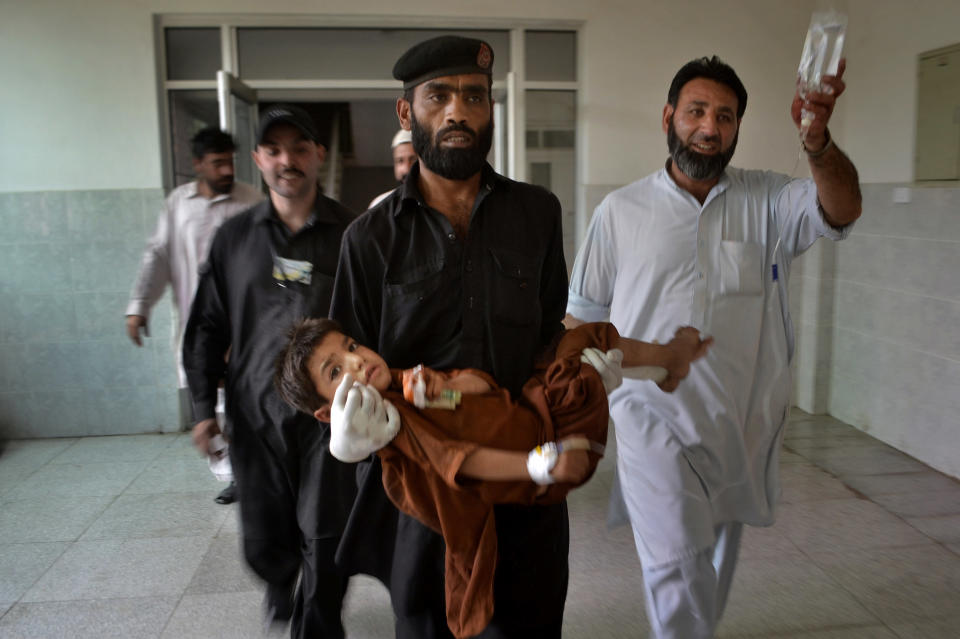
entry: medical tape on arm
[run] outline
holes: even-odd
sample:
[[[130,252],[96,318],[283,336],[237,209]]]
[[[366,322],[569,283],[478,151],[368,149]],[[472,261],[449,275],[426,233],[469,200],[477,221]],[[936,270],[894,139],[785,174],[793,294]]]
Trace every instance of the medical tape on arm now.
[[[571,439],[565,443],[557,442],[548,442],[536,447],[528,453],[527,464],[527,470],[532,480],[539,485],[549,485],[555,483],[555,479],[550,474],[557,464],[559,457],[564,451],[583,450],[593,452],[602,456],[606,447],[598,443],[584,439]]]

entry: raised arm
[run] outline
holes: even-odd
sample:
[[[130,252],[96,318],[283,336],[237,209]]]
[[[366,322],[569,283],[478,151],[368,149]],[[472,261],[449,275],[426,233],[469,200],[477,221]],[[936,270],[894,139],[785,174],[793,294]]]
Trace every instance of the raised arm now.
[[[797,127],[801,127],[801,110],[807,110],[815,115],[803,140],[813,180],[816,184],[818,197],[826,221],[836,229],[851,223],[860,216],[862,209],[862,199],[857,171],[848,157],[839,149],[830,136],[827,126],[838,98],[846,88],[842,78],[846,64],[846,60],[841,60],[837,75],[823,77],[824,92],[807,93],[805,100],[796,92],[791,108],[791,115]]]

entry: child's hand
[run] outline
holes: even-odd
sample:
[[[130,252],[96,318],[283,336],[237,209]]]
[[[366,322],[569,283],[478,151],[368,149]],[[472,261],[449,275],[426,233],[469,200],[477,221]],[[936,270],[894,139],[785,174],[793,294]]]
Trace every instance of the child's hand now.
[[[445,387],[446,381],[444,376],[429,368],[423,367],[422,373],[425,384],[425,395],[427,400],[433,400],[437,398]]]
[[[554,468],[550,473],[551,477],[558,483],[565,483],[578,484],[584,481],[589,471],[589,459],[586,448],[590,446],[584,437],[570,437],[560,442],[561,452]]]
[[[460,373],[444,382],[442,388],[459,391],[465,394],[476,394],[489,392],[491,388],[490,384],[483,378],[470,372],[462,371]]]
[[[673,339],[666,345],[671,353],[671,360],[667,368],[668,374],[666,378],[657,385],[665,392],[673,392],[679,384],[689,373],[691,363],[704,356],[713,342],[712,336],[701,340],[700,332],[696,329],[688,326],[682,326],[676,332]]]

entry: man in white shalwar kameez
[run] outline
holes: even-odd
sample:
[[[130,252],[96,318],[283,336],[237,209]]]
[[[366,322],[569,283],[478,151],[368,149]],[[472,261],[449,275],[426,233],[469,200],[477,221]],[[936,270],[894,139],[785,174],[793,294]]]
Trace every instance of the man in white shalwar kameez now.
[[[173,293],[172,300],[177,316],[174,340],[177,355],[178,387],[186,392],[187,384],[181,361],[181,340],[199,279],[198,272],[200,265],[205,262],[213,236],[225,220],[247,209],[264,199],[263,193],[251,186],[234,180],[234,160],[235,144],[230,135],[215,127],[207,127],[197,132],[191,140],[191,151],[197,179],[174,189],[167,197],[143,256],[126,311],[125,323],[128,335],[136,346],[142,346],[142,332],[148,335],[148,319],[152,308],[170,285]]]
[[[826,125],[843,86],[843,63],[836,77],[825,77],[821,92],[794,97],[791,113],[799,128],[804,109],[804,146],[813,179],[791,179],[786,175],[726,167],[733,154],[748,94],[733,69],[716,58],[693,60],[676,73],[661,120],[671,154],[663,169],[608,195],[596,210],[572,271],[567,324],[609,319],[623,335],[642,340],[667,342],[680,325],[694,325],[715,338],[714,347],[673,394],[664,394],[653,384],[628,379],[609,397],[617,435],[618,476],[643,570],[647,609],[654,637],[694,639],[713,637],[731,584],[743,524],[766,526],[773,524],[778,493],[778,452],[789,412],[794,341],[786,292],[791,261],[821,236],[843,240],[862,208],[856,169],[831,139]]]

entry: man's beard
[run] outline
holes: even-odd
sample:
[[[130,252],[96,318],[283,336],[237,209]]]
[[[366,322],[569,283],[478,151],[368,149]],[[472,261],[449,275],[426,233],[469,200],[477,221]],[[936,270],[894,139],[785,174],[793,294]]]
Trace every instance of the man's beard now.
[[[451,180],[465,180],[480,172],[486,163],[486,159],[492,145],[493,127],[492,118],[486,127],[477,132],[462,124],[453,124],[434,133],[426,127],[422,127],[416,119],[411,109],[411,129],[413,146],[421,163],[434,173]],[[469,148],[442,148],[439,143],[447,133],[460,131],[470,134],[475,143]]]
[[[234,181],[233,177],[228,179],[222,179],[214,181],[207,181],[207,184],[214,193],[221,194],[227,194],[231,192]]]
[[[732,159],[737,144],[739,131],[735,136],[729,149],[720,153],[712,155],[702,154],[680,140],[676,133],[673,122],[673,117],[671,116],[668,129],[667,139],[669,152],[671,157],[681,172],[693,180],[706,181],[718,178]],[[703,141],[712,141],[721,142],[719,135],[708,138],[702,138]]]

